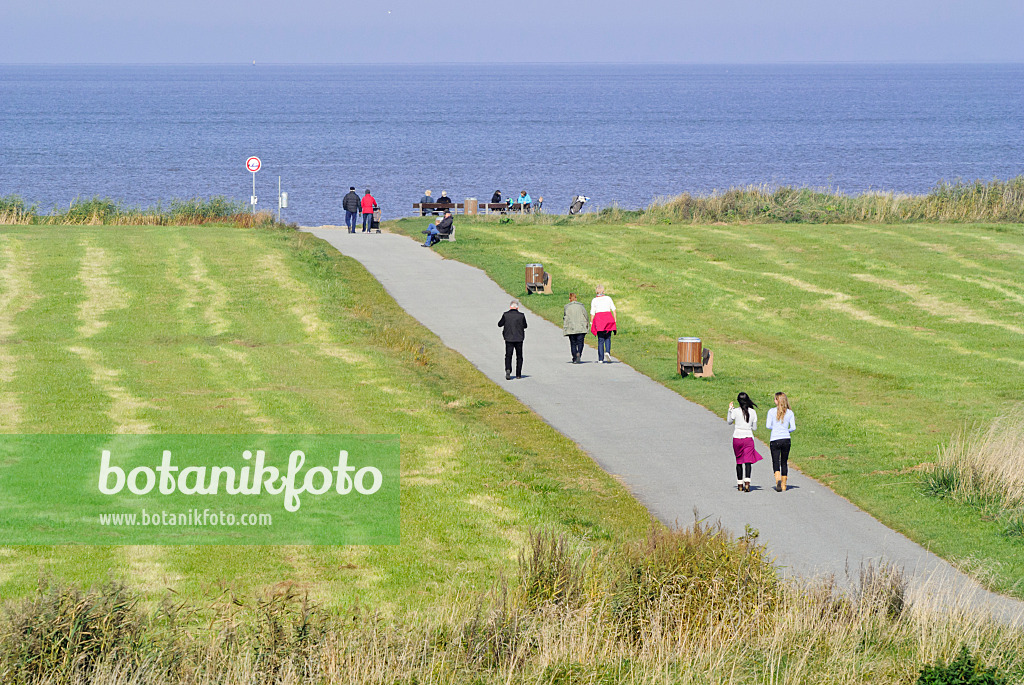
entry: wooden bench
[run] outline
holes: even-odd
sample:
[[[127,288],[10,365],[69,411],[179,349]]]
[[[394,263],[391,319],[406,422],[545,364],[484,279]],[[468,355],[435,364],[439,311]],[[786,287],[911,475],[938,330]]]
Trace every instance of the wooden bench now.
[[[464,203],[414,203],[412,208],[420,210],[421,214],[450,211],[454,214],[464,212]]]

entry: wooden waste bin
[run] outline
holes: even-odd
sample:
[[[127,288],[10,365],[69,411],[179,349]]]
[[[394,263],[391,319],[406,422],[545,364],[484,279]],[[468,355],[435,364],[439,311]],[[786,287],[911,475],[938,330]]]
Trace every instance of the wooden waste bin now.
[[[479,204],[477,198],[466,198],[464,204],[464,215],[477,215],[479,210]]]
[[[528,294],[552,294],[551,285],[551,276],[543,270],[543,264],[526,264],[525,278],[526,290]]]
[[[696,377],[713,377],[712,367],[713,363],[713,354],[710,350],[704,349],[700,337],[678,337],[677,342],[677,365],[680,375],[685,376],[692,373]]]

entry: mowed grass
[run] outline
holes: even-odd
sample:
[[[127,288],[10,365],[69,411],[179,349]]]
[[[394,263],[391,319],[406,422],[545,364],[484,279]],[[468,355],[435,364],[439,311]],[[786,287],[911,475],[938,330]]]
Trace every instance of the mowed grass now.
[[[955,431],[965,425],[986,424],[1024,398],[1024,232],[1021,225],[633,225],[567,222],[563,225],[528,225],[462,220],[457,223],[457,242],[436,247],[443,255],[480,266],[513,295],[525,297],[524,264],[540,261],[553,276],[555,296],[528,296],[527,307],[559,324],[568,292],[575,291],[588,303],[597,284],[605,284],[617,304],[620,333],[613,339],[612,355],[721,415],[739,391],[747,391],[766,415],[776,390],[788,392],[798,419],[791,462],[888,524],[982,579],[995,589],[1024,597],[1024,543],[974,507],[925,495],[920,476]],[[716,354],[715,379],[680,378],[675,367],[676,337],[699,336]],[[392,229],[418,235],[422,219],[399,221]],[[755,466],[755,479],[771,483],[770,466]],[[730,445],[722,444],[722,460],[732,459]]]
[[[360,602],[378,608],[413,607],[489,587],[515,563],[515,556],[533,527],[562,531],[576,540],[632,540],[650,526],[646,511],[575,446],[493,384],[404,313],[362,267],[311,236],[290,231],[219,228],[5,228],[0,231],[0,430],[9,433],[388,433],[402,436],[402,545],[386,547],[184,547],[0,547],[0,596],[19,596],[34,588],[41,574],[84,585],[117,578],[155,598],[170,590],[197,599],[225,587],[247,597],[288,582],[328,607]]]

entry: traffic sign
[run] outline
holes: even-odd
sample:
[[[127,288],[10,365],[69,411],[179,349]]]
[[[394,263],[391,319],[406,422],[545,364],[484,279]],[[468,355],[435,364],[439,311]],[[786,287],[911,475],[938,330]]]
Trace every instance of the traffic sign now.
[[[248,158],[246,162],[246,169],[254,174],[259,171],[261,167],[261,161],[257,156],[253,156]]]

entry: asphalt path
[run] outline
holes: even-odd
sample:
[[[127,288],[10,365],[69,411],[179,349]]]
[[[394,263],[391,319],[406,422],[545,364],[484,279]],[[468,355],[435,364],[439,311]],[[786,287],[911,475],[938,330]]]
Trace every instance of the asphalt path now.
[[[757,439],[757,449],[766,459],[754,465],[752,493],[740,493],[735,488],[735,463],[731,446],[732,429],[721,415],[707,411],[623,363],[598,364],[594,347],[585,347],[584,364],[570,364],[569,344],[559,327],[528,311],[529,299],[521,304],[528,323],[524,348],[524,379],[504,380],[504,343],[497,322],[513,298],[479,269],[442,257],[407,237],[393,234],[349,234],[343,228],[305,229],[362,264],[406,311],[560,432],[579,444],[602,468],[621,482],[653,515],[667,524],[691,524],[695,511],[740,536],[753,527],[786,575],[812,576],[830,573],[842,585],[856,585],[862,568],[883,563],[901,567],[910,579],[913,594],[942,603],[984,607],[1011,621],[1024,621],[1024,603],[985,591],[975,581],[929,551],[886,526],[818,482],[790,468],[788,493],[776,493],[767,445]],[[794,435],[794,450],[799,450],[799,430]]]

